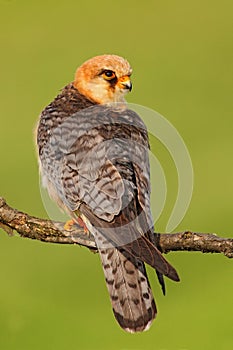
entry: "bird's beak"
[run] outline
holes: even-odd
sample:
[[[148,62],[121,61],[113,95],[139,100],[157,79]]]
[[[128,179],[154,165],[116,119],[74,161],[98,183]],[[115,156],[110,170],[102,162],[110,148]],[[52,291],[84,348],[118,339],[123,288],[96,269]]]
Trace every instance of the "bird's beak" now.
[[[127,75],[128,76],[124,76],[120,78],[119,77],[117,84],[119,88],[124,89],[128,89],[130,92],[132,89],[132,84],[129,76]]]

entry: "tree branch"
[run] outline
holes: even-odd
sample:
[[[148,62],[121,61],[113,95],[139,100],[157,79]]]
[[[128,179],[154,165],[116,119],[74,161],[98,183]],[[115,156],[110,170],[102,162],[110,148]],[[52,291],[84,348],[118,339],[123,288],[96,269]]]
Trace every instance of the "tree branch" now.
[[[64,230],[64,223],[41,219],[29,215],[12,208],[8,205],[4,199],[0,197],[0,227],[11,236],[15,229],[21,237],[39,240],[44,242],[68,244],[78,244],[86,247],[92,250],[97,250],[95,241],[92,235],[85,234],[82,228],[75,224],[70,231]],[[163,253],[167,253],[171,251],[200,251],[204,253],[222,253],[229,258],[233,258],[233,239],[222,238],[214,234],[197,233],[195,232],[186,231],[172,234],[156,234],[157,243]]]

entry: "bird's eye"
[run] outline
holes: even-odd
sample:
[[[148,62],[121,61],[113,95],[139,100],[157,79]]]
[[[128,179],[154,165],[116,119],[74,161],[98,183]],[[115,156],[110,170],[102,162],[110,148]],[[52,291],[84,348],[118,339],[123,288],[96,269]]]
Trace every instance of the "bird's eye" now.
[[[116,77],[115,73],[111,70],[105,70],[102,74],[104,79],[109,80],[111,80],[115,78]]]

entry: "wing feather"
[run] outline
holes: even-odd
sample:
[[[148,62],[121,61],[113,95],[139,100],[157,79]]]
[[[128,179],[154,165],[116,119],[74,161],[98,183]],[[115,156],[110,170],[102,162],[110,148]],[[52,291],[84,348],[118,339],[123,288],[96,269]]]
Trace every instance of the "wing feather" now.
[[[93,226],[97,227],[104,237],[116,246],[124,246],[126,251],[149,264],[163,274],[174,280],[178,280],[178,276],[175,270],[163,257],[157,248],[148,238],[153,231],[153,222],[150,207],[150,176],[148,150],[149,146],[147,131],[145,125],[137,114],[130,110],[114,110],[110,107],[98,105],[82,110],[68,118],[59,127],[55,129],[49,141],[43,151],[53,153],[54,164],[47,164],[47,172],[58,192],[71,211],[78,210],[86,216]]]

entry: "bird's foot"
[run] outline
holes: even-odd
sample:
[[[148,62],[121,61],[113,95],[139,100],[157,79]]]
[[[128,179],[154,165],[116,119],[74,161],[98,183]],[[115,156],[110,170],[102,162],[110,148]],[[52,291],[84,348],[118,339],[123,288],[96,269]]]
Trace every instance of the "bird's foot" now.
[[[73,228],[71,227],[76,224],[76,223],[74,219],[71,219],[67,221],[64,225],[64,229],[68,231],[69,231]]]
[[[85,223],[82,219],[82,218],[78,216],[76,220],[72,219],[68,220],[64,225],[64,229],[68,231],[71,231],[73,226],[77,224],[81,227],[83,228],[84,234],[89,234],[88,228],[87,227]]]

